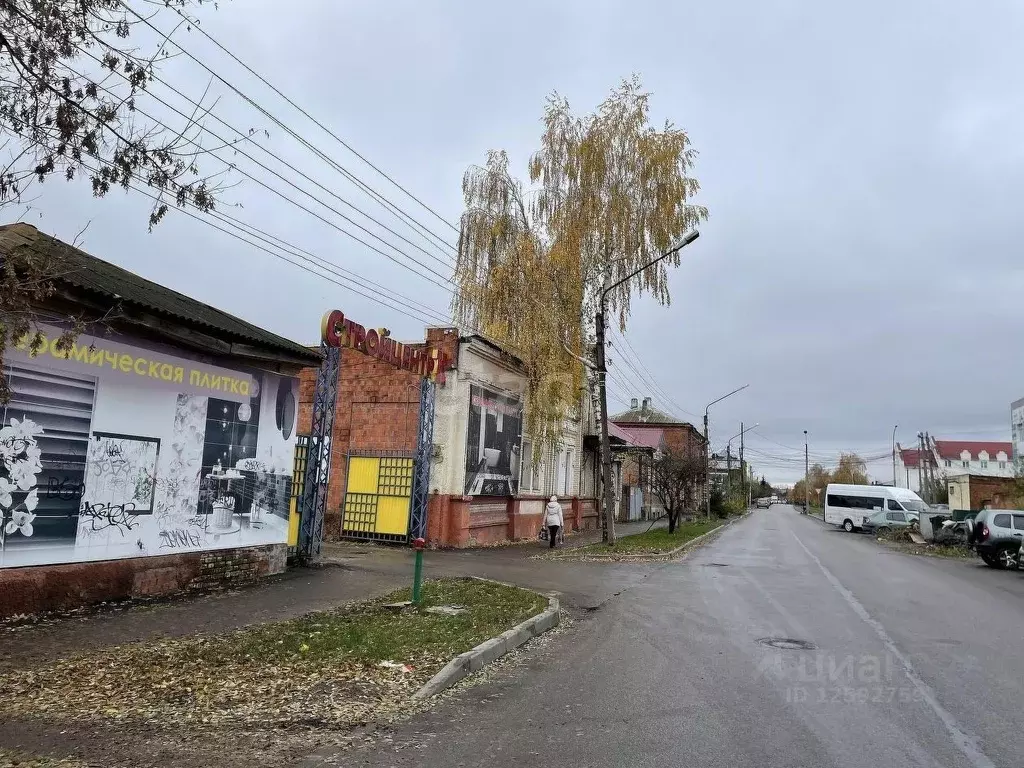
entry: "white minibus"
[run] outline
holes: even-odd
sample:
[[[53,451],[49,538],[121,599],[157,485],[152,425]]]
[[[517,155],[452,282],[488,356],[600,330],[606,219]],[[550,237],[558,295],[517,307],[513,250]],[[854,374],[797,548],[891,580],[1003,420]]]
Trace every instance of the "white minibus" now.
[[[865,519],[876,513],[883,510],[894,515],[919,515],[929,508],[918,495],[909,489],[887,486],[830,484],[826,487],[824,505],[824,521],[841,527],[850,532],[861,528]]]

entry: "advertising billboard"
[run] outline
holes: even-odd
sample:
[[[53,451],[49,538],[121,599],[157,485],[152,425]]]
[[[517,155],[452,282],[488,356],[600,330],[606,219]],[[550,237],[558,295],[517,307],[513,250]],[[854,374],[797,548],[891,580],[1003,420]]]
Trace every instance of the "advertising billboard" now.
[[[477,385],[472,385],[467,433],[466,473],[465,495],[513,496],[518,493],[523,414],[523,404],[520,398],[501,394]]]
[[[13,392],[0,421],[0,567],[64,563],[285,543],[288,534],[298,391],[297,379],[254,370],[220,368],[132,341],[80,337],[67,353],[52,346],[61,333],[58,328],[45,328],[44,345],[31,354],[23,344],[7,351],[4,373]]]

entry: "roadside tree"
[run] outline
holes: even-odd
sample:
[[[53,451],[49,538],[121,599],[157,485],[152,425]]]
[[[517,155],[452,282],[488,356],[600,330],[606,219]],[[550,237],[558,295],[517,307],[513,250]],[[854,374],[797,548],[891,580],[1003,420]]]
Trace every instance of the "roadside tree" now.
[[[858,485],[865,485],[869,483],[865,461],[855,453],[841,453],[837,467],[832,473],[830,482],[835,483]]]
[[[706,468],[703,453],[691,448],[666,448],[657,453],[652,464],[651,477],[651,489],[665,508],[670,533],[674,532],[680,517],[685,511],[695,509],[697,491],[706,478]]]
[[[636,77],[623,82],[590,115],[574,115],[566,99],[556,94],[547,99],[540,149],[528,163],[528,185],[511,175],[508,156],[502,151],[489,152],[485,165],[470,167],[463,179],[465,210],[462,216],[455,274],[456,294],[451,305],[457,319],[503,343],[521,357],[529,373],[526,400],[527,428],[539,443],[553,444],[559,437],[565,418],[576,409],[586,383],[583,361],[592,355],[594,320],[601,289],[639,269],[707,217],[707,209],[689,203],[700,187],[690,174],[696,155],[685,132],[667,122],[660,130],[649,123],[649,96]],[[609,292],[608,309],[624,331],[633,294],[649,291],[660,304],[669,303],[667,269],[680,263],[678,252]]]
[[[151,227],[161,220],[171,205],[191,206],[201,211],[212,210],[218,188],[199,172],[196,159],[205,153],[197,129],[198,107],[192,118],[172,127],[144,116],[136,102],[158,76],[159,63],[168,55],[168,40],[152,33],[153,18],[171,15],[176,30],[188,23],[178,12],[204,0],[168,0],[158,3],[140,0],[6,0],[0,4],[0,163],[0,207],[11,208],[23,204],[28,187],[54,176],[71,181],[81,176],[88,179],[93,196],[102,197],[112,188],[137,183],[151,188],[157,198],[148,218]],[[35,350],[40,344],[35,306],[54,292],[53,276],[62,267],[55,260],[26,250],[0,264],[0,366],[5,348],[24,337]],[[74,318],[56,347],[67,350],[87,318]],[[0,376],[0,403],[10,398],[6,378]]]

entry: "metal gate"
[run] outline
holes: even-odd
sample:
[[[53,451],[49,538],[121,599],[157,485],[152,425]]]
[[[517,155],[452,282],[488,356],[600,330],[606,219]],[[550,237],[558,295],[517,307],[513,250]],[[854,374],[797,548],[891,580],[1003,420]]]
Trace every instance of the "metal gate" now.
[[[368,452],[348,455],[347,460],[347,478],[342,517],[342,537],[352,539],[398,542],[409,541],[414,470],[414,457],[408,453],[385,452]]]

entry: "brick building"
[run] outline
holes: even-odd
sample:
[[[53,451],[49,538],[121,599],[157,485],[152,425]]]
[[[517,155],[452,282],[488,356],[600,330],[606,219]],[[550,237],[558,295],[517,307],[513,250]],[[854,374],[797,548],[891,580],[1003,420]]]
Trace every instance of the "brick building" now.
[[[420,373],[403,369],[351,347],[342,347],[339,380],[331,443],[331,464],[325,521],[325,539],[332,540],[340,539],[342,527],[342,507],[348,479],[348,457],[352,454],[373,453],[412,454],[416,450],[418,421],[420,406]],[[458,351],[458,334],[452,328],[427,328],[425,342],[406,345],[419,351],[439,349],[454,360]],[[317,371],[309,370],[300,375],[298,423],[300,434],[309,434]]]
[[[293,482],[298,371],[320,363],[320,354],[94,257],[22,223],[0,227],[0,259],[18,271],[31,259],[54,276],[54,292],[36,307],[39,334],[7,346],[3,371],[13,394],[2,410],[0,476],[7,491],[0,497],[0,616],[207,587],[220,582],[239,584],[282,570],[297,528]],[[86,325],[70,347],[60,342],[72,316]]]
[[[979,510],[983,508],[1002,509],[1016,508],[1019,492],[1016,478],[997,477],[972,474],[961,474],[947,477],[948,505],[951,510]]]
[[[635,507],[638,499],[642,497],[643,513],[641,517],[658,517],[663,511],[662,504],[650,490],[649,472],[646,468],[657,451],[668,449],[680,452],[690,452],[698,456],[705,456],[705,437],[690,423],[681,421],[664,412],[654,408],[650,397],[644,397],[642,401],[633,397],[629,410],[611,416],[610,421],[633,446],[649,449],[652,455],[648,457],[636,451],[626,453],[623,460],[622,477],[623,495],[629,497],[630,503],[623,502],[622,519],[637,519],[628,510],[628,506]],[[703,499],[707,491],[707,483],[695,490],[695,499]]]
[[[525,429],[524,408],[527,380],[522,361],[481,335],[460,335],[455,328],[427,328],[424,341],[406,345],[424,355],[447,359],[443,384],[439,379],[435,404],[427,534],[432,545],[465,546],[534,537],[539,530],[543,508],[550,494],[562,497],[568,526],[578,529],[596,526],[597,516],[593,487],[594,458],[582,452],[581,417],[567,419],[560,443],[542,452]],[[366,344],[343,348],[331,445],[331,468],[324,534],[326,540],[351,537],[375,538],[376,531],[356,529],[355,458],[412,457],[416,447],[422,376],[366,354]],[[312,370],[301,376],[299,418],[300,432],[309,432],[316,375]],[[590,494],[581,499],[581,488]]]

